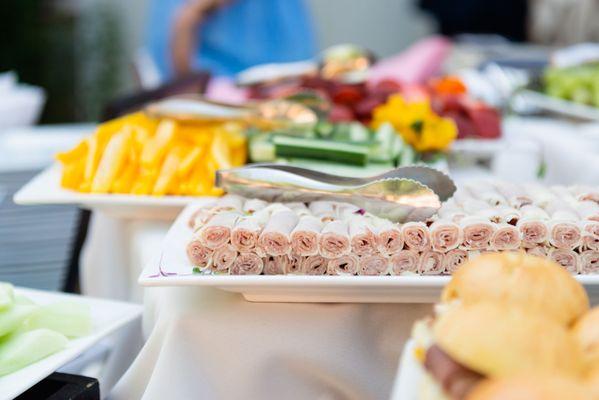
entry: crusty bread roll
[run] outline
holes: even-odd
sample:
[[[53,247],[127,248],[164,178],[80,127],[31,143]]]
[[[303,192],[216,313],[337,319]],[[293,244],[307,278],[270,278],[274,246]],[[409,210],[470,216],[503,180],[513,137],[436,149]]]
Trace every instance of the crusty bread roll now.
[[[593,398],[591,393],[581,382],[559,376],[548,375],[546,376],[526,376],[487,380],[478,385],[468,396],[465,400],[592,400]]]
[[[436,344],[454,360],[466,367],[489,377],[500,377],[533,372],[538,373],[554,373],[566,376],[580,376],[582,371],[582,355],[578,344],[571,332],[553,319],[499,302],[482,302],[468,305],[456,305],[438,317],[433,326],[433,333]]]
[[[464,264],[454,273],[452,278],[443,291],[441,301],[447,303],[458,300],[465,304],[472,304],[486,299],[528,308],[533,312],[553,317],[556,321],[569,326],[589,309],[589,299],[583,287],[562,267],[548,259],[515,252],[505,252],[482,255]]]
[[[599,307],[595,307],[590,311],[579,319],[573,328],[574,335],[580,345],[584,355],[585,364],[588,369],[597,369],[599,372]]]
[[[599,368],[596,368],[589,371],[587,371],[585,381],[586,386],[589,388],[592,393],[594,397],[594,399],[599,399]]]

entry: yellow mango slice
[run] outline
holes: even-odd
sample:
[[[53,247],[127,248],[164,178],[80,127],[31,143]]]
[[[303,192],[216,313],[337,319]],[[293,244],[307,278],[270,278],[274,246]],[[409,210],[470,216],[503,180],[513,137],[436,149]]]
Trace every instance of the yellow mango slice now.
[[[152,193],[154,195],[162,195],[166,194],[172,182],[176,177],[179,164],[184,156],[185,149],[179,146],[172,148],[167,155],[163,163],[156,181],[153,188]]]
[[[123,130],[113,136],[106,146],[92,182],[91,192],[96,193],[105,193],[109,192],[112,183],[122,169],[127,159],[129,148],[131,141],[132,133],[130,127],[124,127]]]
[[[145,143],[141,156],[141,162],[143,167],[157,167],[161,162],[164,156],[168,151],[171,143],[174,137],[177,126],[175,122],[171,120],[162,120],[159,124],[153,137]]]

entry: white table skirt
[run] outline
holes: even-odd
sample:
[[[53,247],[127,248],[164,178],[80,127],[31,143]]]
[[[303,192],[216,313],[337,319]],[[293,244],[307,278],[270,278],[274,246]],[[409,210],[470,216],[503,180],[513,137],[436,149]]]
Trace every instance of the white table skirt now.
[[[390,394],[401,350],[414,320],[431,312],[429,305],[294,304],[249,303],[239,295],[208,288],[157,288],[146,291],[145,327],[150,330],[147,342],[137,359],[112,392],[110,399],[229,399],[387,399]]]

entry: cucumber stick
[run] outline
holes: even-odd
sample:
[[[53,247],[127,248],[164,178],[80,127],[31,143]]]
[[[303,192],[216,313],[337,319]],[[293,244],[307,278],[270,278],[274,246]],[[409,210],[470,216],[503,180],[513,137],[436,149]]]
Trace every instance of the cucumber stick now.
[[[38,309],[38,306],[32,305],[28,305],[14,304],[13,306],[4,311],[0,312],[0,337],[11,333],[19,328],[22,323]]]
[[[24,321],[22,329],[26,331],[34,330],[44,328],[58,332],[70,338],[82,337],[90,334],[92,330],[92,325],[90,311],[87,305],[75,302],[59,302],[57,303],[41,306]]]
[[[63,334],[46,329],[39,329],[20,334],[11,336],[0,341],[0,376],[11,373],[42,359],[63,349],[67,346],[68,340]]]
[[[7,283],[0,283],[0,311],[4,310],[8,308],[13,304],[14,300],[14,295],[13,286]]]
[[[360,145],[317,139],[310,139],[280,136],[275,136],[273,140],[275,148],[275,153],[277,157],[295,157],[334,161],[344,163],[365,166],[368,162],[369,147]]]

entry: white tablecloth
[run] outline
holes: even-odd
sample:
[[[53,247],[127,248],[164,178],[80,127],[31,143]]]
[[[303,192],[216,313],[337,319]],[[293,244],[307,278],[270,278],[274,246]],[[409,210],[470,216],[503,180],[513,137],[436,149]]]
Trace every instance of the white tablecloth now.
[[[155,322],[145,346],[133,365],[123,377],[110,397],[114,399],[222,399],[384,399],[389,397],[397,367],[400,352],[414,319],[430,312],[429,305],[294,304],[248,303],[240,295],[223,292],[216,289],[174,288],[151,290],[152,298],[146,300],[146,321]]]

